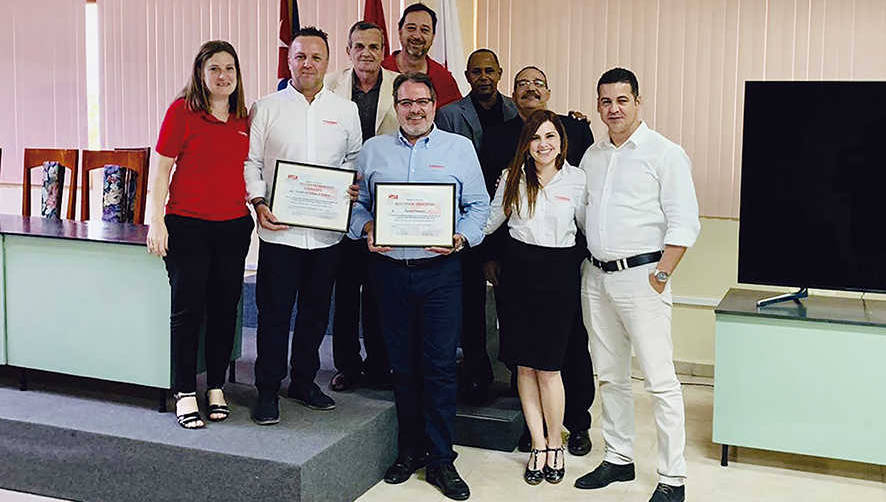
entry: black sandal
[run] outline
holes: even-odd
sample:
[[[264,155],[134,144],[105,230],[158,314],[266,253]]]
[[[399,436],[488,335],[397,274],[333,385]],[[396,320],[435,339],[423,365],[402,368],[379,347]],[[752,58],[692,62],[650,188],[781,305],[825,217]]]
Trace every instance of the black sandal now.
[[[537,464],[538,462],[538,456],[540,453],[547,452],[547,450],[531,449],[530,452],[530,460],[527,464],[524,473],[524,480],[531,485],[539,485],[544,478],[543,470],[538,468]],[[530,468],[530,463],[535,468],[533,469]]]
[[[215,422],[219,422],[223,421],[227,419],[230,413],[230,407],[226,404],[213,404],[209,402],[209,390],[218,390],[224,392],[219,388],[215,389],[207,389],[205,396],[207,401],[208,417],[209,420]],[[224,415],[219,418],[213,418],[213,414]]]
[[[563,466],[560,468],[552,468],[545,463],[543,470],[545,480],[552,484],[556,484],[562,481],[565,475],[565,464],[564,447],[550,448],[545,451],[554,453],[554,460],[553,462],[556,467],[557,464],[558,456],[563,459]]]
[[[192,429],[200,429],[205,427],[205,423],[200,415],[199,411],[192,412],[181,415],[176,414],[178,424],[183,428],[191,430]],[[176,409],[178,402],[182,399],[192,397],[196,398],[196,392],[191,392],[187,393],[177,393],[173,396],[176,402]],[[200,421],[200,425],[192,426],[190,425],[195,423]]]

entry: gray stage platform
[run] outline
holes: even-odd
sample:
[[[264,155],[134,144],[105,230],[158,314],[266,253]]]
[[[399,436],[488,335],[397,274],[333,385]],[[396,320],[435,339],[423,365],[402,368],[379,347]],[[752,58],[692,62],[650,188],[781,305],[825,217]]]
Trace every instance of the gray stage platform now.
[[[27,392],[20,392],[15,372],[0,372],[0,487],[66,499],[100,501],[210,500],[215,501],[271,500],[332,501],[353,500],[379,481],[396,454],[396,416],[390,392],[363,390],[333,394],[337,402],[336,411],[316,412],[281,397],[281,424],[261,428],[250,421],[248,408],[256,393],[251,385],[254,356],[254,330],[244,331],[244,354],[237,367],[238,383],[225,386],[233,410],[230,419],[198,431],[187,431],[176,426],[173,414],[156,412],[156,395],[134,387],[46,374],[33,374]],[[325,385],[332,374],[328,369],[321,372],[321,385]]]
[[[252,384],[255,355],[254,328],[243,328],[243,354],[236,367],[238,383],[226,384],[226,394],[232,407],[232,416],[223,423],[209,423],[206,429],[190,432],[175,425],[173,413],[157,413],[157,390],[44,373],[31,373],[28,392],[19,391],[17,371],[0,366],[0,487],[59,498],[94,501],[189,500],[250,500],[333,501],[353,500],[379,481],[396,454],[396,417],[392,392],[363,389],[345,393],[327,392],[338,402],[335,411],[312,411],[281,396],[281,424],[263,427],[252,424],[248,410],[256,395]],[[518,399],[503,396],[487,407],[459,406],[455,427],[457,444],[512,451],[523,425]],[[325,390],[332,375],[331,338],[327,336],[321,348],[320,384]],[[200,376],[197,388],[206,388]]]

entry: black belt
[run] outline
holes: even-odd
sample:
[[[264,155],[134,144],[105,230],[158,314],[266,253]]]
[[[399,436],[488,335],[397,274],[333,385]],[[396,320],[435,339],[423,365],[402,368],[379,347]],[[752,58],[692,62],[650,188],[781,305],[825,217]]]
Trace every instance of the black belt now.
[[[606,262],[601,261],[591,256],[590,259],[593,265],[606,272],[615,272],[659,261],[663,254],[663,251],[655,251],[617,260]]]
[[[444,255],[413,259],[398,259],[390,257],[390,256],[378,253],[373,253],[373,256],[408,268],[423,268],[438,264],[455,255],[455,254]]]

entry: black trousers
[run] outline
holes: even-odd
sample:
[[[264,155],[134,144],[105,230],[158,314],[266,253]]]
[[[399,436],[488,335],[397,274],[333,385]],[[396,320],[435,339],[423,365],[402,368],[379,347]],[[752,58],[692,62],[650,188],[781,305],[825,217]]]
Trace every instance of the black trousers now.
[[[370,259],[369,279],[378,295],[381,327],[393,370],[394,393],[398,420],[398,447],[400,456],[429,453],[429,466],[453,461],[457,455],[452,448],[456,407],[456,352],[461,326],[462,305],[461,298],[461,261],[456,257],[437,258],[433,263],[422,267],[409,267],[375,256]]]
[[[486,312],[486,281],[483,271],[483,259],[481,250],[477,248],[469,248],[460,253],[462,261],[462,285],[463,311],[461,345],[464,357],[462,378],[474,382],[485,384],[491,383],[493,379],[493,372],[486,346],[487,335]]]
[[[593,368],[589,348],[588,334],[582,321],[581,309],[579,307],[576,317],[574,328],[568,339],[567,344],[566,356],[561,373],[564,385],[565,395],[564,427],[572,433],[587,430],[591,427],[591,415],[589,410],[595,398],[595,390]]]
[[[331,294],[336,270],[339,263],[340,249],[338,245],[312,250],[260,241],[259,256],[256,284],[256,304],[258,313],[257,338],[257,357],[255,365],[255,385],[261,393],[276,393],[286,375],[290,320],[293,306],[297,302],[297,313],[291,345],[291,385],[295,385],[294,389],[304,390],[311,387],[320,367],[319,350],[328,322]]]
[[[333,358],[336,369],[352,377],[358,377],[363,371],[368,375],[381,376],[390,372],[390,366],[379,327],[377,304],[375,296],[367,280],[369,253],[365,239],[353,240],[345,238],[339,243],[341,259],[335,281],[333,332]],[[361,358],[359,336],[361,324],[366,358],[364,362]]]
[[[167,214],[165,221],[169,235],[167,255],[164,259],[171,289],[171,307],[170,324],[173,356],[174,392],[194,392],[196,388],[196,370],[200,328],[205,316],[206,324],[204,348],[208,388],[222,388],[235,337],[237,307],[242,291],[244,264],[254,226],[251,216],[231,220],[213,221]]]

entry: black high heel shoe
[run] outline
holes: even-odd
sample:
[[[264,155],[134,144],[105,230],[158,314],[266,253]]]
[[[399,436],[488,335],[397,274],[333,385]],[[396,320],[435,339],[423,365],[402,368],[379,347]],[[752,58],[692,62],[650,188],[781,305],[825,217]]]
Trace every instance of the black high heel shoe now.
[[[531,485],[538,485],[545,477],[542,469],[538,469],[537,462],[538,464],[538,454],[549,450],[530,449],[530,459],[526,466],[524,473],[524,480]],[[531,464],[534,469],[529,468]]]
[[[189,429],[200,429],[205,427],[205,424],[198,410],[193,412],[187,413],[180,415],[176,412],[176,418],[178,423],[182,428]],[[176,402],[176,408],[180,400],[188,398],[196,398],[196,392],[190,392],[188,393],[175,393],[173,396]]]
[[[545,451],[554,452],[554,462],[555,467],[558,463],[558,457],[562,459],[563,465],[559,468],[551,468],[546,462],[543,469],[544,480],[552,484],[556,484],[562,481],[565,475],[565,464],[564,447],[550,448]]]
[[[230,409],[227,404],[212,404],[209,399],[210,390],[216,390],[223,392],[219,387],[215,389],[207,389],[205,396],[208,408],[207,418],[211,421],[215,422],[219,422],[227,419],[230,413]],[[214,419],[213,415],[217,415]],[[224,395],[221,396],[224,400]]]

